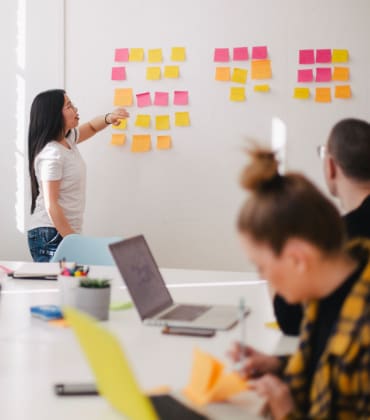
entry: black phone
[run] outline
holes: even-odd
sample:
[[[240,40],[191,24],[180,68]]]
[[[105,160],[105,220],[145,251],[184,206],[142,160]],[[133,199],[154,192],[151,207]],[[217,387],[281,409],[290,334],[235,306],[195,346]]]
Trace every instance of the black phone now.
[[[94,383],[73,383],[65,384],[59,383],[54,385],[54,389],[56,394],[60,396],[72,396],[93,395],[100,395]]]
[[[216,334],[214,329],[202,328],[189,327],[173,326],[165,326],[162,330],[162,334],[175,335],[193,336],[204,337],[212,337]]]

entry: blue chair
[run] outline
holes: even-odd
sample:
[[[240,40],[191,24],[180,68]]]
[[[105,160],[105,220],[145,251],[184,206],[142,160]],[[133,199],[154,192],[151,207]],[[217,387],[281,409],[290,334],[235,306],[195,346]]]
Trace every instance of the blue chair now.
[[[78,234],[70,234],[63,238],[50,262],[57,262],[63,259],[69,262],[76,262],[77,264],[90,265],[115,265],[114,261],[110,253],[108,246],[110,244],[124,239],[120,237],[91,237]]]

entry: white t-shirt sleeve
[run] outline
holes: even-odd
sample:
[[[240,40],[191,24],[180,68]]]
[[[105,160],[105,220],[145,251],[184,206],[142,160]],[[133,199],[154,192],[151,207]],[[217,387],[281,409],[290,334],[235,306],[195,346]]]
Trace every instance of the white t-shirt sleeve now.
[[[37,159],[36,166],[36,171],[39,175],[39,181],[48,181],[61,180],[63,173],[63,165],[62,156],[59,150],[53,147],[46,146],[40,153]]]

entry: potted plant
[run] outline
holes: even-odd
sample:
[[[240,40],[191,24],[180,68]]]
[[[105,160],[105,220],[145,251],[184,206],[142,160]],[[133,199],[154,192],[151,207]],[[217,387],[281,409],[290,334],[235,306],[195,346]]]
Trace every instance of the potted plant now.
[[[81,310],[102,321],[108,320],[109,314],[110,295],[111,291],[110,280],[93,278],[85,278],[80,280],[76,298],[76,307]]]

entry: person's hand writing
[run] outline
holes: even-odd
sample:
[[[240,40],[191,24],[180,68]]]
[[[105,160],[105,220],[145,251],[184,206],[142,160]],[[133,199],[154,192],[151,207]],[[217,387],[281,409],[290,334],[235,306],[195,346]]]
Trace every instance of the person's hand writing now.
[[[129,117],[129,113],[123,108],[117,108],[107,116],[107,120],[113,125],[119,125],[121,120]]]

